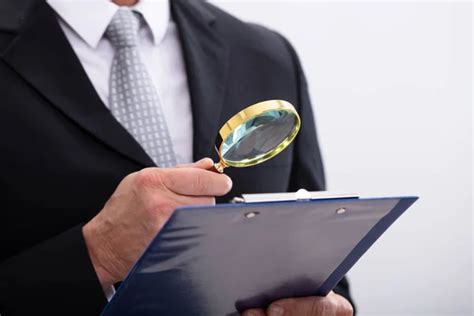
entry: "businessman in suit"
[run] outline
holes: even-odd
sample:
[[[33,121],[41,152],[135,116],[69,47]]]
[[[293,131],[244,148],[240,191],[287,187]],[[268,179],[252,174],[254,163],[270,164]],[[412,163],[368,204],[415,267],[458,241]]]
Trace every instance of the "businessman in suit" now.
[[[231,197],[245,193],[293,191],[303,187],[309,190],[324,190],[325,183],[311,107],[303,72],[294,50],[281,35],[256,25],[246,24],[205,2],[196,0],[146,1],[129,0],[99,1],[32,0],[13,1],[1,0],[0,6],[0,179],[2,204],[0,210],[0,315],[98,315],[114,292],[114,284],[122,280],[134,262],[176,207],[228,201]],[[213,142],[221,125],[243,107],[267,99],[285,99],[294,104],[302,118],[302,129],[294,144],[274,159],[255,167],[229,170],[225,176],[208,171],[217,157],[213,150]],[[265,310],[247,310],[246,315],[352,315],[348,283],[343,279],[333,292],[325,298],[288,298],[273,303]]]

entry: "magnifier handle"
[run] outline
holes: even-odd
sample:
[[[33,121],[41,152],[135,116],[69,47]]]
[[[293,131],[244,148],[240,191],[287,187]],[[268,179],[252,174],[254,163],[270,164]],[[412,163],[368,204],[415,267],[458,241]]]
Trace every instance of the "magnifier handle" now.
[[[224,174],[224,169],[226,166],[220,162],[215,163],[210,169],[207,170],[222,174],[223,172]]]

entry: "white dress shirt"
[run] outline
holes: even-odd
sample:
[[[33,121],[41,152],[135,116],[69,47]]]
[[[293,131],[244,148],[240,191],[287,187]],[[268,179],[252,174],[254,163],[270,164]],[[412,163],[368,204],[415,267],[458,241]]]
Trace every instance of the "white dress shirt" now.
[[[146,23],[139,30],[139,49],[143,61],[156,87],[163,110],[178,163],[190,163],[193,159],[193,127],[191,105],[186,73],[177,27],[171,18],[169,0],[140,0],[132,9],[142,14]],[[107,27],[119,6],[107,0],[48,0],[49,5],[55,10],[59,17],[59,22],[65,34],[89,78],[104,104],[108,107],[109,99],[109,80],[111,67],[115,49],[104,35]]]

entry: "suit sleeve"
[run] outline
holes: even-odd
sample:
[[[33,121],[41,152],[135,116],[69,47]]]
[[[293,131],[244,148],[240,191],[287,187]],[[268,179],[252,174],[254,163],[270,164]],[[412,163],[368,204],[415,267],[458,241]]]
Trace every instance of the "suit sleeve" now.
[[[82,233],[82,224],[48,240],[7,259],[0,263],[0,315],[5,316],[28,315],[99,315],[107,302],[104,293],[93,268]]]
[[[288,191],[294,192],[301,188],[311,191],[320,191],[326,189],[325,178],[323,164],[319,147],[312,107],[308,91],[307,82],[299,59],[293,47],[283,36],[279,35],[283,40],[291,55],[295,68],[298,91],[298,101],[296,105],[302,121],[301,129],[297,138],[295,139],[292,170]],[[334,289],[334,292],[343,296],[349,300],[353,306],[355,311],[355,306],[350,294],[349,288],[349,284],[346,278],[343,278]]]

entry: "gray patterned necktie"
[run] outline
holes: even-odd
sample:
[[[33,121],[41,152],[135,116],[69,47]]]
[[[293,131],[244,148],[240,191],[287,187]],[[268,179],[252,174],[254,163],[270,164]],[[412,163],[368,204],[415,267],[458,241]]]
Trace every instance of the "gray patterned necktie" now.
[[[129,9],[120,8],[115,14],[106,31],[106,35],[115,49],[115,54],[111,68],[109,106],[112,113],[115,117],[139,143],[158,166],[163,167],[170,167],[176,165],[176,158],[162,108],[157,92],[141,58],[137,47],[138,43],[139,17]]]

